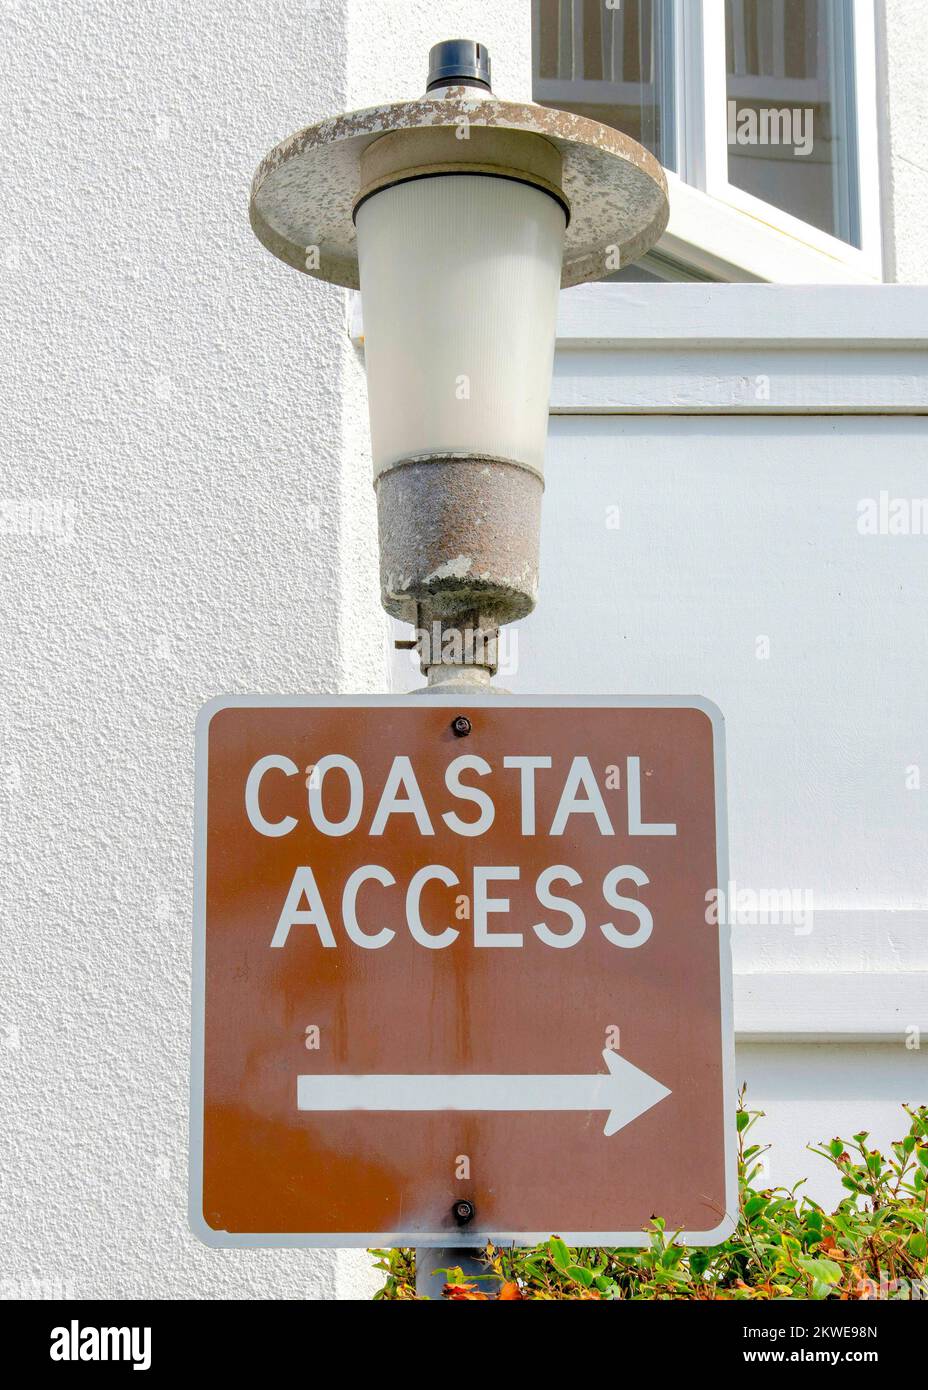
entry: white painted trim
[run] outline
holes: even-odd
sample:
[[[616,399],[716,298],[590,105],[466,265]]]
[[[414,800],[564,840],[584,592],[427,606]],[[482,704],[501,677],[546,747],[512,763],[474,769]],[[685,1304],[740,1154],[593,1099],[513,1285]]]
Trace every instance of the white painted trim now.
[[[850,908],[822,907],[814,902],[814,892],[808,891],[809,909],[794,921],[764,922],[736,921],[732,928],[732,955],[736,975],[788,973],[815,976],[832,973],[839,975],[873,973],[875,980],[885,979],[884,971],[919,974],[928,971],[928,907],[921,905],[906,907],[873,907],[863,904]],[[802,896],[796,898],[797,908],[805,900]]]
[[[883,183],[880,158],[880,120],[883,106],[888,104],[885,91],[881,103],[878,79],[877,20],[875,0],[854,0],[854,38],[858,157],[861,192],[860,204],[862,255],[872,274],[881,280],[885,274],[883,234]]]
[[[346,323],[349,338],[356,347],[363,347],[364,339],[364,328],[361,295],[358,290],[347,290],[345,301]]]
[[[738,973],[734,979],[735,1039],[745,1042],[888,1042],[904,1047],[908,1029],[916,1028],[928,1034],[928,972],[821,972]]]
[[[761,281],[782,284],[881,284],[881,268],[866,261],[862,254],[833,238],[813,239],[811,226],[784,214],[754,198],[751,206],[736,206],[689,185],[668,171],[670,217],[667,229],[657,244],[656,251],[717,280],[730,282]]]
[[[779,234],[787,259],[782,263],[776,255],[763,256],[764,236],[756,236],[741,260],[737,246],[727,237],[724,219],[717,219],[723,239],[708,247],[701,247],[708,218],[687,217],[685,203],[674,228],[672,195],[671,231],[676,240],[684,244],[688,238],[686,224],[693,221],[696,253],[709,251],[724,262],[732,257],[758,279],[793,283],[792,250],[804,249],[810,272],[817,256],[822,275],[808,274],[809,281],[839,278],[828,271],[839,267],[844,280],[880,282],[883,274],[882,233],[878,136],[878,103],[875,29],[876,19],[873,0],[853,0],[854,77],[862,249],[858,249],[796,217],[730,184],[728,177],[727,112],[727,73],[724,0],[704,0],[702,7],[702,105],[691,119],[701,118],[703,144],[700,177],[695,180],[708,199]],[[775,242],[768,240],[768,251],[775,252]]]
[[[928,414],[928,288],[901,286],[791,288],[771,285],[611,284],[575,288],[561,296],[551,402],[551,414],[691,413],[760,414]]]
[[[671,177],[693,187],[703,187],[705,180],[702,120],[698,115],[704,107],[704,67],[702,59],[703,34],[700,7],[692,4],[682,4],[675,1],[672,7],[673,17],[672,30],[674,93],[675,169]]]
[[[885,372],[885,355],[856,351],[839,371],[822,350],[802,351],[747,350],[721,351],[716,347],[652,352],[643,357],[639,349],[573,351],[556,356],[550,404],[551,414],[603,414],[850,415],[928,415],[928,364],[924,353],[895,352],[892,372]]]
[[[727,183],[727,132],[726,109],[727,71],[725,21],[725,0],[703,0],[700,5],[691,7],[696,13],[696,22],[700,23],[700,44],[694,60],[700,62],[702,72],[701,107],[687,114],[687,118],[700,133],[702,177],[696,186],[707,192],[716,190]]]
[[[691,349],[707,346],[748,346],[854,349],[928,348],[928,287],[895,285],[861,287],[803,286],[611,283],[578,286],[561,293],[557,326],[559,351],[591,346],[614,347],[678,346]]]

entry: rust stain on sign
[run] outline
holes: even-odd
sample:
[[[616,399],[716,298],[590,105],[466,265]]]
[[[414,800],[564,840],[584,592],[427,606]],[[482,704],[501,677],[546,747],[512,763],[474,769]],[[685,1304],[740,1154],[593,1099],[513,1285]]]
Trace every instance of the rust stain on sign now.
[[[191,1202],[194,1227],[211,1244],[473,1243],[483,1237],[527,1243],[556,1232],[580,1243],[640,1243],[652,1214],[700,1244],[725,1238],[733,1215],[730,974],[726,933],[708,906],[726,879],[720,718],[701,702],[571,701],[441,697],[433,700],[230,700],[203,714],[198,745],[198,921]],[[472,1227],[458,1228],[452,1207],[466,1198],[476,1209]],[[451,728],[457,715],[471,721],[464,737]]]

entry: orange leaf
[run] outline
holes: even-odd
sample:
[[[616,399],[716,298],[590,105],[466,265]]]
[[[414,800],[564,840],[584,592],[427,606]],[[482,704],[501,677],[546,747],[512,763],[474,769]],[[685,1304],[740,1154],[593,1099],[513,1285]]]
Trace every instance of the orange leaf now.
[[[488,1301],[488,1297],[485,1293],[478,1291],[475,1285],[464,1283],[459,1284],[445,1284],[443,1292],[444,1297],[452,1301]]]

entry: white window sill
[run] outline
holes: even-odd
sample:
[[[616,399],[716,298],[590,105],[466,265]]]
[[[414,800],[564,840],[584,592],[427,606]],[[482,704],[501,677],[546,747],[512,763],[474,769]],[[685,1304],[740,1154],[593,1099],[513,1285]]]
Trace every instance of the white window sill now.
[[[670,174],[670,222],[656,249],[657,253],[716,279],[739,282],[762,281],[789,284],[881,284],[878,270],[859,252],[849,247],[846,256],[834,255],[750,213],[727,204],[691,187]]]

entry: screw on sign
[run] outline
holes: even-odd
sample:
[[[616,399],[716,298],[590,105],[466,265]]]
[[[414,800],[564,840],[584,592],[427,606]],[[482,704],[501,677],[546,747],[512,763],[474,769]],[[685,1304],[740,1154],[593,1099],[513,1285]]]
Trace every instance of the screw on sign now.
[[[453,1213],[454,1218],[458,1225],[463,1226],[471,1222],[475,1216],[475,1208],[472,1202],[465,1199],[459,1201],[454,1204]]]
[[[723,723],[703,701],[469,697],[465,712],[445,698],[229,699],[204,710],[198,733],[197,929],[190,1218],[210,1245],[473,1244],[484,1237],[527,1244],[556,1232],[577,1244],[639,1244],[654,1213],[699,1245],[725,1239],[736,1211],[732,1134],[730,962],[726,929],[706,907],[726,878]]]

